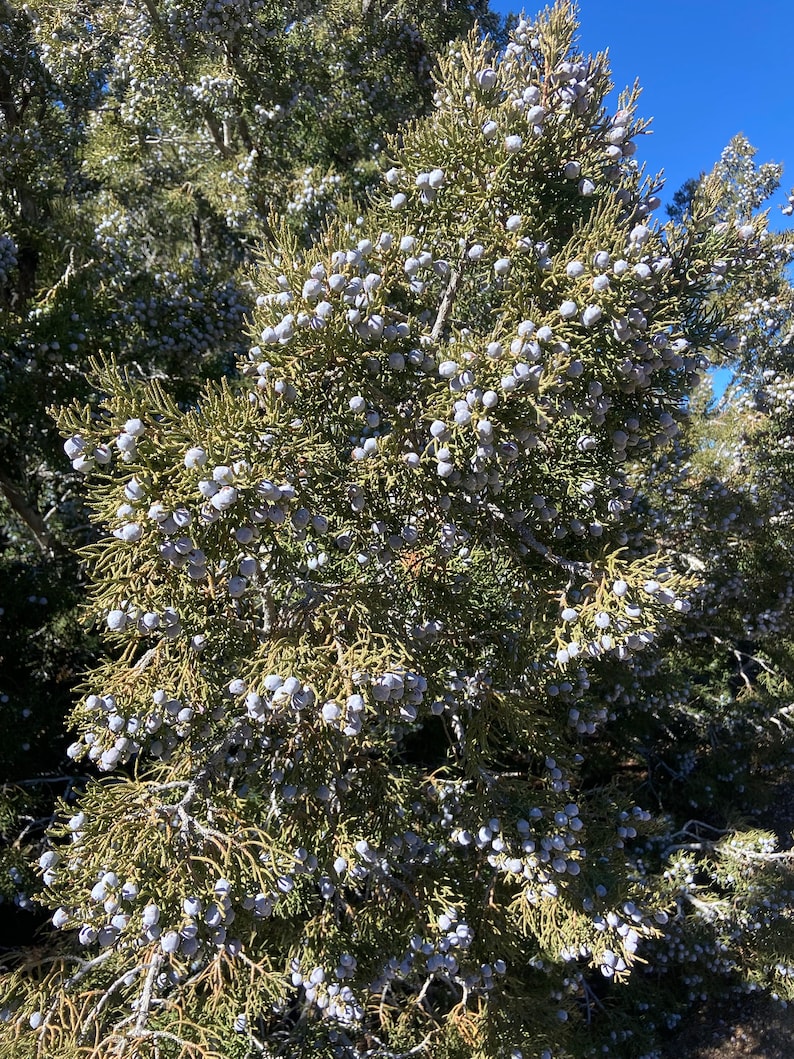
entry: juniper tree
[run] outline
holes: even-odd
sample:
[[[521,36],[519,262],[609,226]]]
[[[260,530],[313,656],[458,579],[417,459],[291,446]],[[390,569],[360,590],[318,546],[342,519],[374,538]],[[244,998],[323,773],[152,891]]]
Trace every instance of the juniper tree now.
[[[108,658],[89,673],[74,712],[71,755],[103,773],[65,813],[40,864],[55,926],[67,934],[46,958],[24,961],[3,978],[8,1001],[0,1037],[9,1056],[278,1054],[483,1056],[584,1055],[601,1046],[594,1012],[642,1004],[642,983],[698,944],[718,887],[735,887],[745,904],[729,926],[746,967],[722,966],[711,951],[712,972],[770,974],[768,934],[753,935],[757,915],[782,939],[788,913],[773,899],[762,914],[746,897],[779,890],[782,877],[762,835],[727,837],[723,865],[691,858],[692,828],[665,809],[635,735],[652,713],[669,722],[684,694],[664,663],[684,632],[697,583],[658,496],[658,469],[685,424],[688,394],[740,324],[732,303],[713,298],[715,274],[741,287],[764,254],[761,220],[715,219],[719,189],[706,187],[686,224],[655,225],[656,186],[635,163],[636,90],[607,113],[607,58],[578,53],[572,8],[560,3],[533,23],[521,20],[503,54],[475,35],[442,61],[434,114],[391,142],[391,164],[358,223],[334,218],[308,249],[288,223],[276,224],[252,278],[257,294],[250,341],[235,382],[209,383],[194,406],[181,408],[161,382],[142,383],[111,361],[94,364],[95,403],[60,412],[67,456],[83,474],[100,539],[85,553],[92,578],[89,613],[108,641]],[[631,1029],[606,1023],[607,1051],[637,1055]]]
[[[789,822],[775,804],[789,788],[792,762],[791,702],[790,435],[792,292],[789,268],[794,250],[790,232],[775,230],[763,205],[778,188],[781,166],[754,165],[755,152],[742,136],[731,141],[712,173],[695,188],[683,223],[692,227],[733,226],[758,236],[757,265],[737,283],[727,260],[715,261],[708,299],[715,313],[735,322],[712,361],[734,374],[724,396],[716,402],[707,377],[689,401],[689,415],[672,449],[640,469],[644,484],[640,517],[656,540],[679,556],[680,567],[695,570],[700,581],[687,618],[667,639],[662,655],[635,680],[614,690],[626,700],[644,701],[645,708],[636,712],[630,738],[623,727],[618,736],[647,765],[647,778],[669,817],[668,835],[656,838],[667,850],[683,903],[689,910],[671,944],[664,940],[663,979],[689,1002],[698,1001],[716,975],[750,990],[766,984],[785,997],[791,969],[791,862]],[[744,946],[745,931],[752,922],[760,960],[750,958]]]
[[[20,8],[4,0],[2,11],[2,130],[8,158],[0,189],[0,274],[4,331],[5,469],[0,484],[12,514],[46,552],[53,544],[44,516],[54,499],[35,471],[35,460],[49,456],[38,435],[45,403],[68,400],[91,353],[114,353],[144,375],[166,374],[188,384],[227,368],[241,347],[241,320],[248,298],[239,269],[251,242],[266,230],[271,207],[302,215],[296,227],[308,241],[322,211],[317,205],[309,218],[292,196],[296,180],[307,203],[322,198],[322,179],[340,200],[365,187],[376,167],[377,137],[428,106],[433,49],[468,26],[475,13],[490,18],[481,4],[457,2],[429,15],[412,5],[332,4],[207,3],[194,6],[169,3],[33,4]],[[389,96],[360,79],[365,69],[374,80],[391,86]]]
[[[75,473],[62,465],[59,439],[44,411],[48,405],[90,395],[84,371],[92,354],[115,355],[134,375],[167,377],[176,398],[191,398],[203,379],[232,371],[235,356],[246,348],[242,327],[250,296],[243,270],[255,237],[266,229],[269,208],[285,210],[305,242],[325,210],[353,208],[376,171],[377,138],[430,103],[432,55],[443,42],[467,28],[476,14],[489,18],[483,4],[457,2],[427,11],[414,4],[312,4],[42,3],[0,3],[0,131],[5,161],[0,181],[0,425],[0,505],[3,527],[0,575],[3,637],[0,711],[6,736],[0,757],[3,780],[3,895],[29,906],[30,880],[17,839],[39,840],[48,798],[25,799],[24,792],[52,790],[55,776],[71,781],[62,763],[62,722],[78,670],[88,664],[95,644],[81,633],[74,617],[84,586],[68,548],[90,537]]]

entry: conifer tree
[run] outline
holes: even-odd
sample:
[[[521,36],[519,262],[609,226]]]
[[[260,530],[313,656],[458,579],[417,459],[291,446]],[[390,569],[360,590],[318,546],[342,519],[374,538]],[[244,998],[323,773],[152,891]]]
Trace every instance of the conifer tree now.
[[[3,146],[9,161],[0,180],[0,307],[2,311],[4,416],[2,496],[22,530],[46,552],[53,549],[53,496],[35,462],[51,463],[41,427],[43,408],[74,395],[90,355],[114,354],[143,376],[167,375],[185,387],[227,370],[242,347],[242,317],[251,297],[240,269],[267,227],[270,209],[291,215],[301,238],[309,241],[322,213],[362,195],[377,168],[378,138],[428,107],[434,49],[467,28],[476,14],[492,21],[481,3],[458,0],[431,14],[410,3],[280,4],[248,1],[199,3],[105,1],[91,6],[43,1],[21,6],[2,0],[0,81]],[[362,81],[364,71],[389,92]]]
[[[643,481],[641,518],[658,543],[678,556],[680,568],[693,570],[699,580],[687,618],[665,638],[659,657],[628,685],[624,680],[609,695],[638,705],[629,734],[622,726],[619,741],[647,767],[647,784],[666,812],[666,834],[657,835],[678,890],[680,926],[651,962],[662,968],[652,1006],[661,1005],[660,981],[685,1004],[699,1003],[717,981],[752,990],[768,985],[773,996],[790,997],[791,953],[791,825],[786,808],[793,764],[790,690],[792,674],[791,611],[791,366],[794,295],[789,272],[794,250],[790,231],[777,230],[765,207],[779,185],[782,166],[754,163],[755,150],[740,135],[730,142],[712,173],[691,184],[678,219],[691,230],[730,227],[757,237],[756,265],[737,282],[727,259],[714,261],[707,303],[729,324],[710,356],[714,365],[733,376],[724,394],[716,401],[708,375],[690,398],[687,416],[671,450],[634,469]],[[747,924],[753,924],[755,951],[746,949]]]
[[[744,211],[721,178],[704,183],[681,223],[655,224],[656,185],[633,160],[644,126],[630,91],[609,114],[607,57],[579,54],[573,7],[560,2],[532,23],[521,19],[503,53],[475,33],[442,60],[433,116],[407,126],[390,145],[391,163],[359,220],[337,215],[308,247],[288,220],[274,224],[251,280],[256,292],[250,340],[233,379],[208,383],[196,403],[180,406],[164,381],[143,382],[112,359],[93,364],[94,403],[60,411],[66,454],[85,479],[99,538],[85,553],[92,580],[88,611],[109,652],[88,674],[74,713],[71,756],[102,773],[64,813],[39,864],[60,942],[6,972],[0,1042],[11,1059],[33,1056],[383,1056],[636,1056],[675,1014],[676,997],[653,995],[685,963],[685,1001],[736,980],[786,989],[793,960],[789,863],[769,835],[724,818],[729,797],[708,789],[710,767],[745,809],[738,775],[767,768],[771,741],[749,746],[751,731],[791,743],[779,713],[789,668],[783,643],[773,684],[748,669],[744,647],[732,675],[755,688],[743,697],[727,679],[733,654],[708,629],[737,645],[736,592],[722,576],[736,547],[714,486],[723,478],[719,442],[695,465],[697,435],[712,427],[692,394],[711,362],[749,346],[746,297],[774,259],[777,292],[785,297],[785,249],[774,252],[756,203]],[[772,526],[742,557],[746,576],[777,553],[774,577],[782,580],[786,537]],[[766,665],[774,626],[754,608],[753,665]],[[768,491],[748,520],[787,510],[787,494]],[[735,458],[765,458],[753,444]],[[785,459],[782,436],[768,458]]]
[[[34,882],[23,861],[28,842],[39,842],[54,791],[67,791],[75,778],[63,763],[63,723],[78,672],[94,657],[97,641],[82,634],[75,616],[85,586],[71,550],[91,536],[79,486],[80,473],[63,465],[61,446],[45,408],[91,396],[85,373],[90,356],[113,355],[135,376],[168,378],[175,399],[191,399],[204,379],[229,373],[246,345],[242,320],[253,299],[244,273],[256,240],[267,230],[269,209],[286,214],[302,240],[309,242],[321,216],[333,210],[356,210],[377,169],[378,140],[404,119],[426,111],[432,95],[431,67],[436,48],[469,27],[475,15],[492,20],[480,0],[433,5],[336,2],[332,4],[136,2],[67,3],[39,0],[23,5],[4,0],[0,4],[0,132],[4,161],[0,178],[0,639],[0,715],[6,737],[0,750],[0,897],[29,908]],[[3,917],[0,932],[8,939],[11,928]]]

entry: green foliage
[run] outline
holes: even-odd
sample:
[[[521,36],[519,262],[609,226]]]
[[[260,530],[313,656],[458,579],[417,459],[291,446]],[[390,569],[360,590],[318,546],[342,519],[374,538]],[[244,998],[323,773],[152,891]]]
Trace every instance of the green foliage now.
[[[80,772],[64,758],[63,728],[79,673],[97,656],[98,641],[78,624],[85,583],[70,550],[93,539],[76,474],[64,467],[60,441],[45,408],[92,397],[85,371],[91,355],[115,356],[132,376],[166,378],[176,400],[193,401],[205,380],[233,372],[235,357],[246,345],[241,326],[252,295],[245,273],[254,243],[268,227],[268,214],[298,198],[293,227],[307,240],[323,213],[344,207],[352,191],[361,199],[378,166],[373,160],[375,138],[429,105],[433,51],[470,24],[482,5],[455,2],[430,12],[414,4],[251,4],[99,3],[12,3],[0,3],[0,142],[5,160],[0,180],[0,537],[0,599],[3,636],[0,705],[6,740],[0,750],[0,770],[12,787],[3,837],[2,865],[9,898],[28,909],[33,888],[4,874],[41,842],[57,793],[68,793]],[[10,945],[16,937],[13,910],[4,905],[1,932]],[[371,65],[370,86],[361,73]],[[379,89],[391,81],[389,98]]]
[[[658,187],[633,159],[646,123],[636,116],[636,87],[607,112],[608,61],[578,53],[574,8],[564,2],[515,25],[505,47],[477,32],[450,46],[438,67],[431,116],[405,121],[428,101],[426,50],[473,10],[449,4],[452,21],[428,19],[424,40],[406,30],[413,8],[370,4],[236,5],[217,26],[215,5],[100,5],[88,31],[68,7],[36,5],[38,40],[49,34],[48,77],[81,62],[101,86],[79,140],[103,249],[96,298],[128,297],[141,311],[108,320],[79,395],[54,410],[94,528],[82,534],[84,624],[106,652],[86,667],[71,714],[70,769],[89,772],[58,806],[40,862],[41,901],[60,931],[6,963],[0,1045],[8,1056],[242,1057],[250,1055],[556,1057],[655,1055],[662,1035],[712,991],[766,988],[793,999],[792,859],[762,811],[791,773],[790,383],[791,247],[759,211],[780,176],[738,138],[665,226],[653,223]],[[240,340],[240,311],[215,333],[198,331],[204,289],[191,272],[249,296],[248,339]],[[45,680],[65,650],[74,669],[81,649],[68,590],[35,675]],[[733,365],[737,380],[723,403],[712,402],[706,372],[715,362]],[[259,62],[270,70],[268,113],[253,72]],[[21,803],[10,788],[1,810],[12,825]],[[299,158],[313,193],[292,194]],[[24,497],[6,489],[6,500],[24,522]],[[372,86],[394,82],[394,110]],[[236,351],[235,367],[219,379],[218,363]]]

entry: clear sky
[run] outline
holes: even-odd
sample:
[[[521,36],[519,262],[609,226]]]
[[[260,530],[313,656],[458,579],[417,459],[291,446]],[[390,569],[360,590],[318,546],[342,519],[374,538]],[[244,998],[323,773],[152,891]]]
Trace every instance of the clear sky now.
[[[666,186],[661,198],[666,202],[686,179],[712,167],[730,138],[741,131],[758,150],[756,161],[784,162],[783,190],[787,192],[794,184],[794,0],[666,0],[665,4],[633,0],[580,0],[580,48],[587,54],[609,49],[613,80],[619,90],[639,79],[643,89],[637,113],[653,119],[653,134],[638,139],[637,159],[646,161],[649,172],[665,169]],[[546,4],[542,0],[524,5],[506,0],[491,0],[492,11],[521,13],[522,6],[531,17]],[[772,227],[782,227],[785,221],[775,208]],[[783,204],[786,195],[779,193],[774,202]]]

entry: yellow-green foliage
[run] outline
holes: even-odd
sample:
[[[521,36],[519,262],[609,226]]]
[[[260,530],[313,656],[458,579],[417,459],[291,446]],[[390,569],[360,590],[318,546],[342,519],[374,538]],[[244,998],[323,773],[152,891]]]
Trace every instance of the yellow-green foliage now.
[[[705,598],[715,572],[686,541],[686,507],[663,509],[677,457],[686,449],[689,394],[740,323],[733,300],[715,295],[715,274],[741,289],[765,251],[762,220],[719,216],[720,184],[708,183],[682,224],[654,224],[655,185],[634,162],[636,90],[609,114],[607,58],[577,53],[573,7],[560,2],[533,23],[521,19],[503,53],[475,31],[441,61],[433,113],[392,140],[381,182],[359,219],[333,218],[309,245],[291,222],[273,215],[251,282],[250,338],[233,380],[209,384],[190,406],[107,357],[92,363],[93,402],[55,410],[72,468],[83,475],[98,539],[81,553],[91,576],[85,618],[106,638],[108,657],[87,674],[73,713],[71,757],[99,771],[75,804],[64,805],[41,863],[45,901],[67,938],[7,973],[0,1041],[10,1059],[32,1056],[354,1056],[587,1056],[603,1037],[624,1054],[638,1055],[639,1033],[620,1026],[620,1011],[641,1011],[643,990],[691,955],[723,982],[786,980],[789,865],[767,836],[702,806],[717,779],[689,776],[719,757],[727,730],[744,749],[753,724],[764,730],[766,702],[742,716],[708,634]],[[740,782],[720,757],[719,783]],[[696,672],[705,654],[715,682]]]

